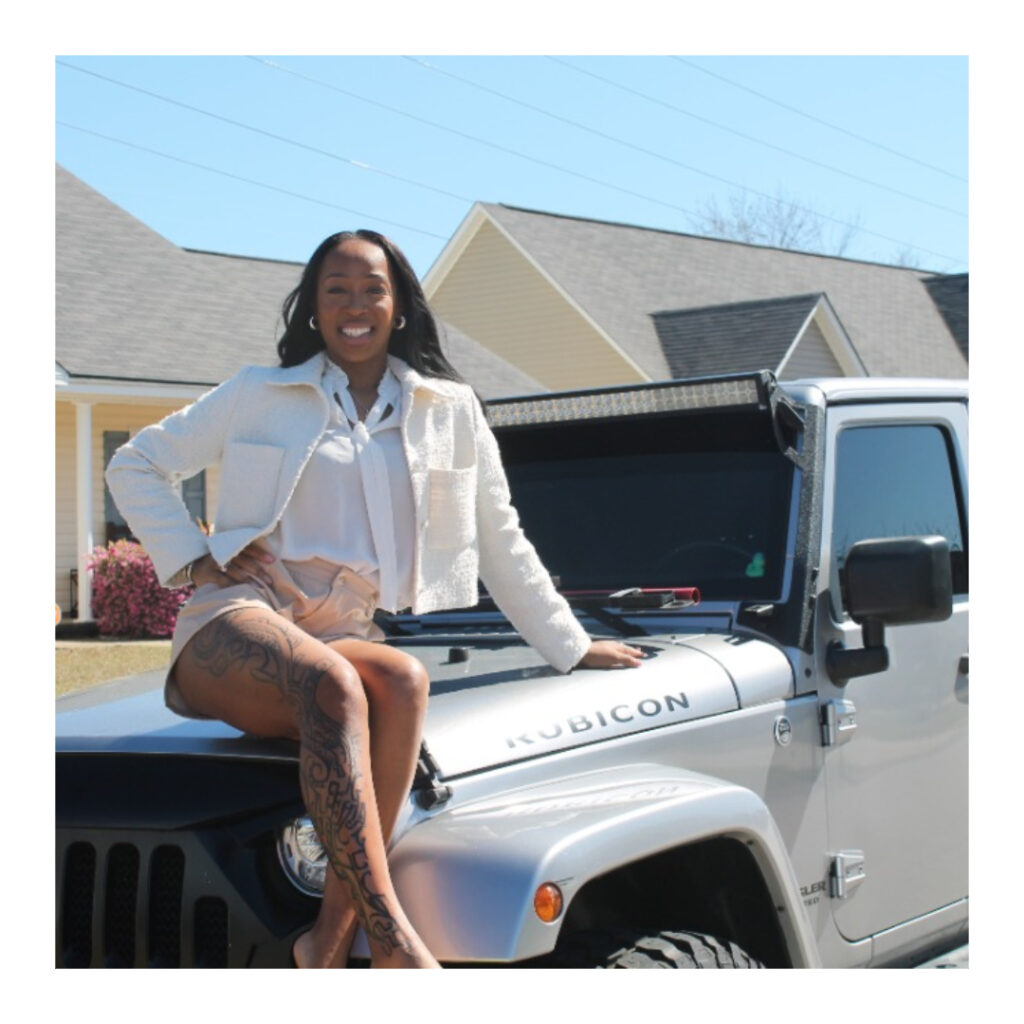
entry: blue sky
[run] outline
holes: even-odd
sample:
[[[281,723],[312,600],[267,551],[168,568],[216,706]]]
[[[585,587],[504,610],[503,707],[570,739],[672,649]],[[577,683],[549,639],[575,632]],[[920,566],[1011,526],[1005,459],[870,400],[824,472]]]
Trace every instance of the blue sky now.
[[[847,257],[953,272],[968,270],[968,59],[954,56],[441,56],[76,56],[70,50],[55,63],[56,161],[181,247],[303,262],[322,237],[340,228],[366,226],[393,236],[423,275],[476,200],[701,234],[700,213],[709,206],[779,196],[818,215],[827,247],[848,234]]]

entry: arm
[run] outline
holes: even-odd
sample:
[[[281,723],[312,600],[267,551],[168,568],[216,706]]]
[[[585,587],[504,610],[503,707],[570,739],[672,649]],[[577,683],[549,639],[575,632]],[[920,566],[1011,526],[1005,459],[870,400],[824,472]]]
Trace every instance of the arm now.
[[[477,448],[477,526],[480,555],[480,575],[488,591],[521,635],[555,667],[565,672],[580,664],[589,667],[635,666],[640,664],[641,651],[615,641],[592,641],[578,621],[564,598],[558,594],[546,569],[520,527],[518,514],[513,506],[497,443],[475,398],[473,402]]]
[[[152,559],[159,579],[166,586],[184,583],[182,569],[209,552],[207,540],[201,529],[192,521],[175,485],[180,481],[219,461],[223,450],[227,428],[244,382],[244,372],[204,395],[195,403],[144,429],[116,452],[106,471],[106,480],[118,508]]]

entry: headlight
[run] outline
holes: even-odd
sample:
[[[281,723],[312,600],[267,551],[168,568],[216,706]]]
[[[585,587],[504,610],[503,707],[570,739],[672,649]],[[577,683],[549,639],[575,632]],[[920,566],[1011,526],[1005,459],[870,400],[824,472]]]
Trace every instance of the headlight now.
[[[327,856],[311,821],[307,816],[292,820],[279,831],[277,844],[278,858],[290,882],[305,894],[319,897],[323,895],[328,864]]]

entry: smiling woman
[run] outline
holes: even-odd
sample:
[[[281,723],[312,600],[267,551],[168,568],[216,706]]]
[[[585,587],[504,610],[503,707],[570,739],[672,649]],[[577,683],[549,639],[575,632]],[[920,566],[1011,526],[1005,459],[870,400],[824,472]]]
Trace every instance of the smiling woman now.
[[[182,716],[219,719],[249,734],[298,740],[302,796],[330,863],[318,920],[292,946],[295,966],[344,967],[357,925],[366,933],[373,967],[437,967],[395,895],[385,852],[416,771],[429,686],[426,669],[411,653],[383,644],[376,610],[425,612],[476,604],[478,576],[528,641],[557,669],[639,667],[643,652],[620,641],[591,641],[521,532],[494,439],[478,399],[443,356],[434,319],[408,262],[394,244],[371,230],[333,234],[319,246],[284,305],[279,367],[249,367],[189,407],[142,431],[112,457],[106,477],[120,510],[147,549],[165,586],[185,579],[197,588],[177,619],[165,691],[167,704]],[[191,522],[173,482],[214,464],[221,468],[215,531],[206,534]]]
[[[329,359],[347,371],[352,394],[374,392],[386,369],[388,343],[392,330],[405,328],[404,317],[397,321],[393,286],[383,250],[362,238],[346,239],[327,255],[320,270],[315,314],[309,323],[321,333]]]
[[[386,237],[374,231],[363,229],[336,233],[325,239],[313,253],[296,288],[286,297],[282,312],[285,330],[278,344],[278,352],[283,367],[297,366],[326,347],[327,337],[318,319],[321,303],[325,298],[326,268],[354,270],[367,289],[377,288],[367,296],[370,305],[376,307],[381,300],[389,299],[392,313],[386,350],[425,376],[461,382],[462,378],[443,354],[435,322],[414,272],[403,253]],[[325,313],[329,316],[351,296],[352,278],[341,276],[332,283],[335,288]],[[343,246],[357,265],[337,266]],[[380,276],[382,281],[364,277],[369,273]],[[338,352],[341,366],[344,362],[344,353]]]

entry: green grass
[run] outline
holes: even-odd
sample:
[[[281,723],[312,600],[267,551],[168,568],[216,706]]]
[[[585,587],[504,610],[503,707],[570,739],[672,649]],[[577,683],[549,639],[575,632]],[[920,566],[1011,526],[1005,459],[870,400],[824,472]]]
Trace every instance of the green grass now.
[[[133,674],[168,666],[170,657],[170,640],[155,640],[120,642],[104,639],[88,641],[58,641],[56,649],[56,697],[60,696]]]

